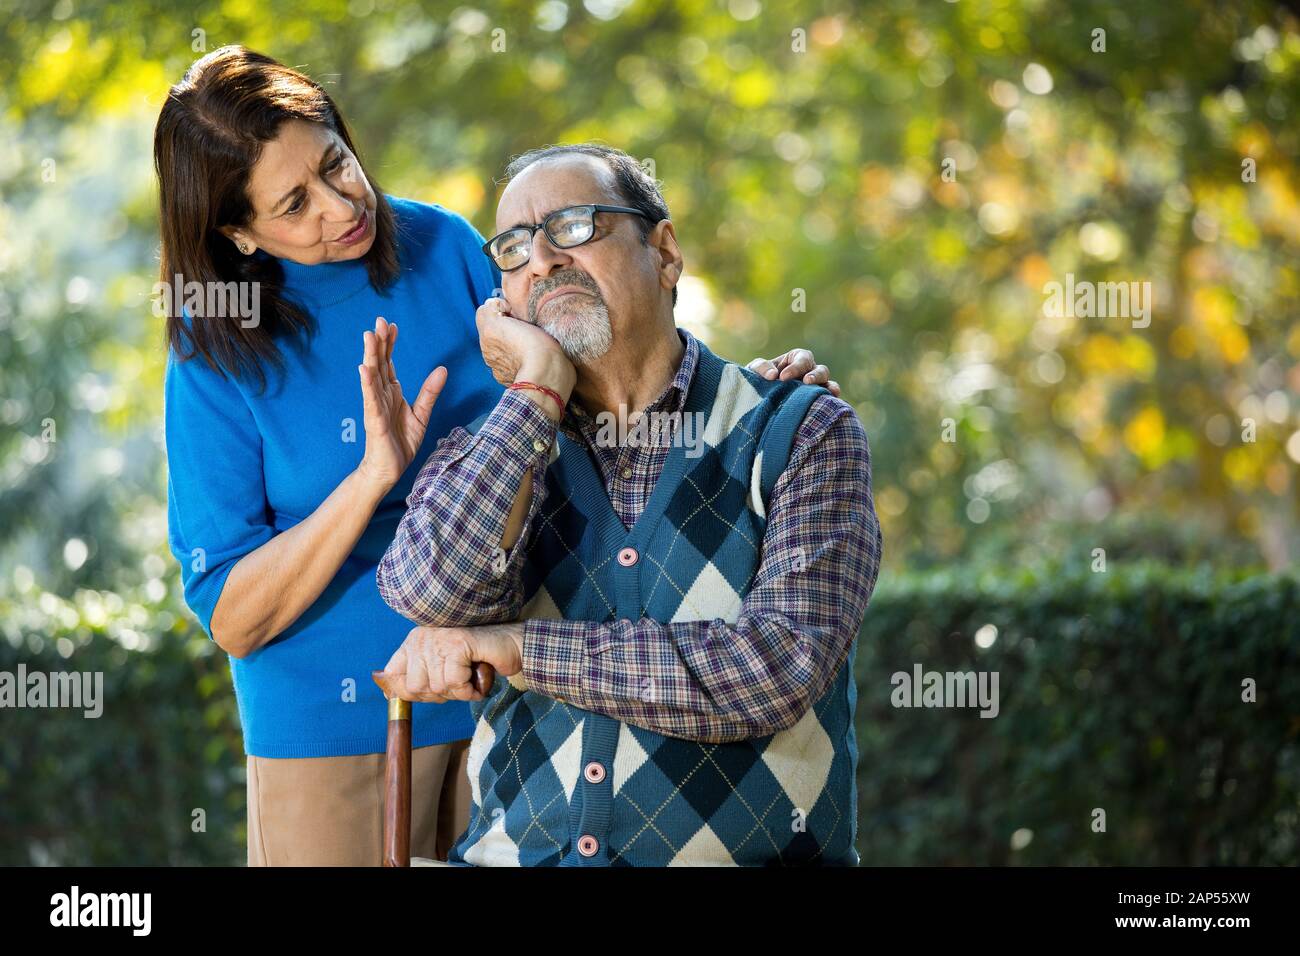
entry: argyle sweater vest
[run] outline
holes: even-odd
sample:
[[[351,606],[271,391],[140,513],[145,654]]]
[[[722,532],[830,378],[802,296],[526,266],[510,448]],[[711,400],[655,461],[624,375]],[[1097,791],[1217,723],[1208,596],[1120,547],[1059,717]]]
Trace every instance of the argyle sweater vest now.
[[[857,865],[853,649],[828,688],[796,725],[779,732],[738,742],[708,743],[667,736],[529,691],[521,676],[497,680],[486,700],[471,705],[476,725],[468,759],[472,801],[469,827],[448,853],[451,864],[492,866],[843,865]],[[760,563],[768,496],[787,461],[796,430],[821,388],[768,380],[715,356],[700,343],[699,361],[683,410],[703,425],[703,443],[691,447],[674,442],[647,506],[629,531],[608,500],[597,466],[587,449],[560,431],[545,477],[547,495],[529,530],[524,574],[525,618],[545,617],[604,622],[648,617],[661,622],[721,619],[733,625]],[[617,558],[633,548],[639,558],[629,565]]]

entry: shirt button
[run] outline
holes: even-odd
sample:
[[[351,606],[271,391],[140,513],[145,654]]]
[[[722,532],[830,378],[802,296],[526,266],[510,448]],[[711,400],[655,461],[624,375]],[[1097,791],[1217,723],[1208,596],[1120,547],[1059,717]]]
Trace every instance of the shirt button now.
[[[617,558],[620,564],[626,567],[630,567],[637,562],[639,557],[638,553],[634,548],[626,547],[619,552]]]
[[[534,450],[539,453],[547,450],[547,445],[542,439],[534,439],[533,445]]]
[[[588,782],[595,784],[601,783],[604,779],[606,774],[605,769],[601,763],[597,761],[590,761],[584,769],[584,775]]]
[[[600,847],[595,837],[590,835],[583,835],[578,842],[578,849],[580,854],[586,857],[590,857],[595,855]]]
[[[625,479],[629,479],[632,477],[633,473],[632,469],[629,467],[624,467],[621,472],[621,476]]]

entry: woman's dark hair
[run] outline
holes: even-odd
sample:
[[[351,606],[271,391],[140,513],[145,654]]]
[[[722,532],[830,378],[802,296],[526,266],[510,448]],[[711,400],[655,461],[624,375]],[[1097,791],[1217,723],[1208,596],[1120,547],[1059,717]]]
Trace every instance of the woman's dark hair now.
[[[169,92],[155,128],[154,155],[160,190],[160,281],[170,289],[179,274],[181,283],[258,283],[259,321],[247,328],[237,319],[185,321],[182,302],[170,296],[165,332],[170,347],[182,361],[199,354],[219,373],[256,379],[264,389],[267,366],[283,366],[278,338],[312,332],[312,317],[285,296],[283,270],[274,256],[242,255],[218,229],[224,226],[246,226],[254,216],[247,192],[250,174],[266,143],[276,139],[284,122],[295,119],[327,125],[357,155],[348,128],[331,97],[309,77],[239,45],[220,47],[196,61]],[[383,291],[399,274],[394,214],[377,185],[371,180],[377,199],[374,240],[364,259],[372,286]]]

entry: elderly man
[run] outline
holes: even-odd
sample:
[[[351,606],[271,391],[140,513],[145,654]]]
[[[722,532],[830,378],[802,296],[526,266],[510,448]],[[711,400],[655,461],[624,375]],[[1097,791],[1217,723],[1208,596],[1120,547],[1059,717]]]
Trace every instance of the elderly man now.
[[[852,408],[825,390],[724,362],[674,322],[673,307],[684,262],[659,187],[630,156],[606,147],[585,145],[537,149],[512,161],[497,212],[498,234],[484,246],[502,271],[504,297],[484,304],[478,316],[483,356],[508,389],[492,413],[443,440],[420,474],[395,540],[379,567],[379,589],[390,605],[417,623],[386,671],[412,700],[470,700],[478,722],[468,761],[473,802],[469,827],[451,850],[448,862],[477,865],[857,864],[853,658],[856,634],[877,576],[882,540],[872,503],[868,440]],[[501,675],[485,696],[472,684],[472,665],[482,660]]]

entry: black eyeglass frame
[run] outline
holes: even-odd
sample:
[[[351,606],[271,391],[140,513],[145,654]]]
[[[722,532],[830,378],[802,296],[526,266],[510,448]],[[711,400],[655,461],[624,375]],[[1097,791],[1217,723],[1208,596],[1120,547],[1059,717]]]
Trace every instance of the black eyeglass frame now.
[[[595,221],[595,213],[600,212],[627,213],[640,216],[652,222],[653,218],[642,210],[621,206],[585,203],[558,209],[548,215],[541,223],[530,225],[520,225],[504,231],[494,236],[482,245],[482,250],[500,271],[505,272],[514,271],[528,264],[531,259],[532,243],[538,230],[543,230],[547,238],[556,248],[565,249],[575,248],[593,240],[596,236]],[[554,218],[578,209],[591,209],[592,232],[587,238],[567,246],[561,244],[555,239],[547,225]],[[525,229],[529,232],[528,257],[522,262],[508,269],[502,268],[491,251],[493,243],[505,236]]]

